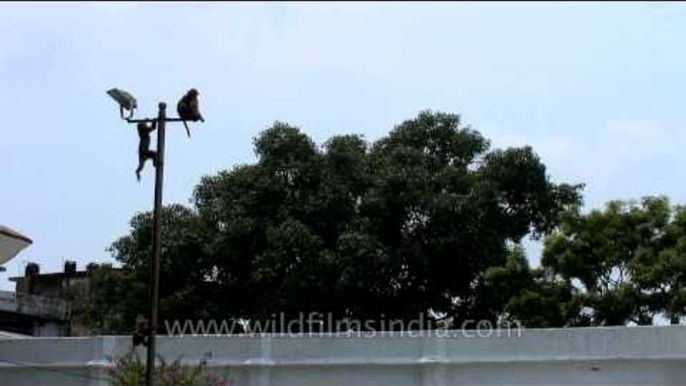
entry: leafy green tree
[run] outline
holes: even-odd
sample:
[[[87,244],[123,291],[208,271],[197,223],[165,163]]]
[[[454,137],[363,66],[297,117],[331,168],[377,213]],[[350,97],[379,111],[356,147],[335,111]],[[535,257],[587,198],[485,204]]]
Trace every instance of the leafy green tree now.
[[[669,318],[672,324],[678,324],[680,317],[686,314],[686,206],[669,206],[669,202],[665,197],[649,198],[644,199],[644,206],[648,208],[651,217],[641,225],[644,236],[644,241],[631,262],[631,267],[635,283],[641,290],[644,300],[645,306],[655,313],[662,312]]]
[[[208,318],[215,311],[213,306],[218,294],[214,269],[205,251],[209,240],[197,213],[181,205],[174,204],[162,208],[162,237],[160,275],[160,314],[169,320],[179,319]],[[116,240],[108,249],[121,267],[114,270],[111,265],[90,265],[91,294],[86,310],[80,317],[90,326],[94,333],[104,334],[117,333],[131,333],[134,329],[137,316],[147,317],[149,310],[149,265],[152,248],[152,212],[135,214],[130,223],[130,233]]]
[[[564,280],[573,283],[579,291],[579,302],[590,311],[589,323],[593,325],[621,325],[631,322],[639,324],[651,324],[654,316],[662,311],[677,317],[683,312],[682,292],[686,262],[683,246],[686,242],[686,215],[682,207],[671,208],[667,197],[645,197],[640,202],[610,201],[604,210],[595,210],[583,215],[578,210],[572,211],[565,216],[558,232],[548,237],[545,242],[542,264]]]
[[[531,147],[490,149],[489,141],[476,131],[461,124],[458,115],[426,111],[394,128],[388,135],[371,144],[356,135],[333,136],[320,148],[298,128],[279,122],[256,137],[254,144],[258,162],[204,177],[194,190],[193,209],[176,206],[168,209],[163,231],[162,314],[189,318],[205,316],[259,320],[281,312],[293,318],[299,313],[330,313],[336,320],[413,319],[421,315],[443,314],[458,323],[467,319],[497,319],[511,300],[490,294],[486,273],[492,267],[511,267],[509,245],[532,233],[536,238],[553,230],[568,209],[579,204],[581,186],[552,183],[543,164]],[[130,234],[115,242],[111,251],[137,282],[147,283],[147,261],[151,245],[150,213],[135,216]],[[540,280],[525,266],[520,274],[503,276],[533,291]],[[545,299],[555,299],[555,288],[545,292]]]
[[[162,237],[160,272],[160,312],[168,318],[174,319],[207,317],[211,312],[211,304],[206,301],[213,288],[213,268],[209,257],[206,252],[207,236],[200,218],[195,211],[180,205],[170,205],[162,208],[161,227]],[[147,300],[153,230],[152,212],[138,213],[131,221],[131,233],[115,241],[110,248],[111,253],[127,272],[131,272],[133,283],[145,284],[128,296],[129,299],[136,298],[141,310],[147,310],[146,298]],[[145,311],[140,313],[146,315]]]
[[[90,283],[90,289],[89,297],[83,310],[73,316],[78,325],[87,326],[92,335],[107,335],[132,331],[132,322],[138,312],[144,313],[143,304],[147,303],[144,298],[137,298],[136,294],[143,294],[145,290],[145,282],[133,280],[133,274],[131,270],[116,269],[110,264],[92,264],[87,267]]]
[[[517,245],[512,248],[504,265],[491,267],[487,269],[484,275],[485,281],[485,291],[481,295],[481,299],[490,298],[493,303],[504,305],[500,317],[502,321],[517,322],[526,327],[535,328],[568,326],[574,323],[580,323],[575,319],[579,316],[580,306],[576,298],[576,291],[569,283],[555,278],[545,268],[530,269],[525,252],[521,246]]]

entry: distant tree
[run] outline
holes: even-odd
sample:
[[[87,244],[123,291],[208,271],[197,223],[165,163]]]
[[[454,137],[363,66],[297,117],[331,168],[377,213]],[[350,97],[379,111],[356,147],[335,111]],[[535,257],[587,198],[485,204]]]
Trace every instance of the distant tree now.
[[[661,312],[674,324],[678,324],[680,317],[686,314],[686,207],[680,205],[670,206],[667,197],[648,197],[643,200],[644,210],[648,212],[640,226],[644,241],[632,260],[631,269],[636,285],[641,291],[647,307],[654,313]]]
[[[578,300],[589,312],[587,321],[593,325],[620,325],[632,322],[639,324],[652,324],[653,316],[665,312],[676,324],[679,316],[684,314],[685,299],[684,292],[686,261],[686,212],[683,207],[672,207],[666,197],[645,197],[640,202],[610,201],[603,211],[595,210],[583,215],[578,210],[569,212],[564,218],[558,232],[546,238],[541,264],[556,275],[579,289]]]
[[[134,320],[137,312],[143,312],[142,306],[145,301],[136,301],[136,293],[142,293],[141,289],[146,284],[132,279],[131,271],[127,270],[116,269],[110,264],[98,264],[90,263],[87,269],[89,275],[90,285],[89,297],[82,311],[73,315],[78,324],[86,326],[92,335],[108,335],[122,333],[130,329],[129,320]]]

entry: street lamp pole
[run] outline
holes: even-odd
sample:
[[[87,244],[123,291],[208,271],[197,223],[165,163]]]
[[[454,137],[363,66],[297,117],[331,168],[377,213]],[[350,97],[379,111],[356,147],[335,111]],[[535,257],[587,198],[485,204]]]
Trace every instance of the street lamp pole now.
[[[155,363],[156,335],[158,324],[159,284],[159,276],[161,248],[161,217],[163,185],[164,164],[166,117],[166,103],[160,101],[157,122],[157,144],[156,163],[155,168],[156,172],[154,198],[153,239],[153,254],[150,266],[150,286],[149,293],[150,309],[149,322],[150,332],[147,349],[146,374],[146,386],[153,386],[153,379]]]
[[[121,118],[130,123],[147,124],[151,123],[156,124],[157,136],[157,146],[155,154],[154,165],[156,172],[154,198],[153,231],[153,246],[150,264],[149,283],[149,307],[150,312],[146,332],[147,337],[146,386],[153,386],[156,350],[156,335],[159,322],[159,292],[161,249],[161,218],[164,168],[165,138],[166,122],[183,122],[190,137],[186,121],[204,121],[198,109],[197,98],[199,94],[195,88],[191,89],[182,97],[177,106],[177,110],[180,116],[176,118],[167,118],[166,111],[166,102],[159,102],[158,118],[154,119],[133,119],[134,111],[137,107],[137,102],[134,96],[121,89],[114,88],[107,91],[108,95],[112,97],[119,105]],[[129,115],[125,117],[124,111],[129,110]],[[134,335],[134,348],[136,344],[136,335]],[[139,147],[139,158],[141,152]],[[140,146],[144,146],[142,141]],[[149,148],[145,148],[149,152]]]

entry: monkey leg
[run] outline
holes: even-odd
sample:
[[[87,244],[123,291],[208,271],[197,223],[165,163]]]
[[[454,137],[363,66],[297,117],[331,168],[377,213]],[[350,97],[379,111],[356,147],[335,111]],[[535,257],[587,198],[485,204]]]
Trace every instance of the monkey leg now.
[[[156,167],[158,166],[157,157],[157,152],[155,151],[145,150],[147,151],[142,152],[142,154],[139,154],[139,162],[137,170],[136,168],[136,173],[138,181],[140,181],[140,174],[144,167],[147,160],[150,159],[152,160],[154,166]]]
[[[140,174],[144,167],[145,161],[145,159],[139,159],[139,162],[138,167],[135,172],[137,177],[137,179],[139,182],[141,178]]]
[[[154,167],[157,167],[158,165],[158,153],[155,151],[149,151],[148,154],[148,158],[150,158],[152,162]]]

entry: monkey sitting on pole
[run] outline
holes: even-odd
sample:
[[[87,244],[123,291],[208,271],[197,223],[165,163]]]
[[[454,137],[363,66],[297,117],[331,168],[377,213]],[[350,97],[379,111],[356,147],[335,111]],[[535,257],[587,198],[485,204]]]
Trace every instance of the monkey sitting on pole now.
[[[198,100],[199,92],[194,88],[192,88],[181,98],[177,104],[177,112],[180,118],[182,119],[187,132],[188,137],[190,137],[190,131],[187,125],[186,121],[200,121],[204,122],[204,119],[201,114],[199,110]]]
[[[150,146],[151,142],[150,133],[157,129],[157,122],[153,121],[152,125],[145,122],[138,123],[137,127],[139,138],[139,145],[138,149],[139,163],[136,172],[137,180],[140,181],[140,174],[144,167],[145,163],[148,159],[152,160],[154,166],[157,166],[157,152],[150,150]]]

